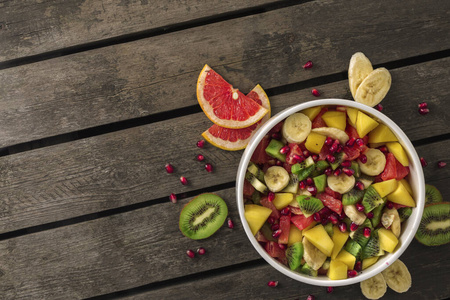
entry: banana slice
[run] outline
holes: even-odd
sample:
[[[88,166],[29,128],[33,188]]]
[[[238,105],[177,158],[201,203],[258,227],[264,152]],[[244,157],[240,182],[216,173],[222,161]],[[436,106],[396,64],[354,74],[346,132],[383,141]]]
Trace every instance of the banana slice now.
[[[358,159],[358,163],[362,172],[367,175],[372,176],[376,176],[380,174],[384,169],[386,164],[386,160],[385,156],[380,150],[372,148],[370,148],[363,154],[365,154],[367,158],[367,162],[365,164],[361,163]]]
[[[390,88],[392,79],[389,71],[385,68],[378,68],[370,73],[362,82],[356,91],[354,98],[357,102],[373,107],[382,101],[388,92]]]
[[[358,225],[359,225],[363,224],[366,218],[366,215],[362,212],[358,211],[355,205],[345,205],[344,204],[343,209],[346,215],[350,218],[352,222]]]
[[[282,128],[282,134],[285,139],[290,143],[302,143],[306,139],[309,134],[311,130],[312,125],[311,121],[307,116],[302,113],[295,113],[288,117],[285,121]]]
[[[409,290],[411,286],[412,282],[411,275],[408,269],[404,263],[398,259],[395,262],[381,273],[385,280],[388,286],[393,290],[398,293],[403,293]]]
[[[304,249],[303,257],[308,265],[312,268],[312,269],[317,270],[323,265],[327,258],[327,255],[323,253],[317,248],[305,237],[304,236],[302,241]]]
[[[385,208],[381,219],[382,225],[386,228],[390,228],[393,233],[396,237],[399,237],[401,232],[401,222],[397,209],[394,208],[392,209]]]
[[[358,88],[363,81],[373,70],[372,64],[366,56],[361,52],[357,52],[351,57],[348,72],[349,84],[350,90],[354,99],[355,99],[356,92]]]
[[[338,176],[332,175],[327,177],[327,183],[328,185],[332,190],[341,194],[343,194],[348,192],[354,187],[355,183],[355,177],[353,176],[347,176],[346,174],[342,173]]]
[[[264,176],[264,180],[269,190],[273,192],[278,192],[280,191],[288,185],[290,178],[288,173],[283,167],[277,166],[273,166],[269,168],[268,168]]]
[[[377,275],[361,282],[360,284],[361,290],[364,296],[369,299],[378,299],[382,297],[386,292],[387,291],[387,287],[386,282],[382,274],[377,274]]]
[[[348,134],[344,131],[340,129],[331,127],[318,127],[320,128],[315,128],[310,131],[335,139],[338,139],[341,144],[344,145],[349,139],[349,138]]]

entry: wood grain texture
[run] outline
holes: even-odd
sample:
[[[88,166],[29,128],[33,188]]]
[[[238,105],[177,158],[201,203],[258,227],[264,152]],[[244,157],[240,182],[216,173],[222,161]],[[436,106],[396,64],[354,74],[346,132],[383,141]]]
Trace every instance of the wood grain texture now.
[[[202,151],[195,145],[200,136],[211,124],[202,112],[178,118],[76,141],[7,156],[0,158],[0,232],[10,231],[132,204],[167,197],[172,192],[177,194],[234,181],[242,151],[229,152],[207,145]],[[400,91],[393,85],[391,99],[386,99],[384,112],[396,122],[412,140],[450,132],[449,109],[438,109],[449,106],[442,95],[449,92],[443,81],[436,81],[436,93],[441,96],[429,102],[431,111],[430,115],[422,116],[417,113],[417,104],[429,95],[429,90],[422,89],[421,78],[414,75],[424,70],[435,70],[435,77],[440,79],[440,74],[437,70],[446,70],[437,66],[447,66],[449,59],[393,70],[393,77],[401,82],[415,82],[410,88],[402,87]],[[289,106],[311,99],[309,88],[271,98],[272,108],[274,114]],[[323,93],[323,97],[344,97],[348,92],[347,81],[342,81],[318,87]],[[214,167],[214,173],[207,173],[204,169],[204,164],[195,160],[197,153],[202,153]],[[448,153],[437,151],[418,155],[427,155],[430,165],[436,159],[448,159]],[[175,168],[175,174],[167,174],[163,166],[168,162],[172,163]],[[179,176],[185,176],[189,182],[188,186],[180,185]],[[426,122],[426,127],[420,122]]]
[[[0,71],[0,147],[16,144],[127,119],[148,116],[150,120],[154,114],[197,104],[195,89],[197,77],[204,64],[208,63],[234,85],[247,92],[258,83],[267,89],[335,73],[346,71],[350,57],[355,51],[364,51],[374,64],[381,65],[388,62],[447,49],[450,45],[448,9],[450,2],[441,0],[430,3],[415,0],[399,3],[385,0],[359,5],[359,1],[310,1],[301,5],[161,35],[146,39],[71,55]],[[314,61],[314,68],[306,71],[301,66],[308,60]],[[395,11],[395,18],[384,11]],[[332,27],[328,25],[330,19],[334,22]]]
[[[9,0],[0,2],[0,39],[3,45],[0,50],[0,62],[83,44],[153,29],[166,27],[178,23],[182,23],[271,3],[282,2],[271,0],[258,0],[244,1],[228,0],[215,2],[194,0],[183,1],[165,0],[106,0],[102,1],[88,0],[71,0],[31,1]]]

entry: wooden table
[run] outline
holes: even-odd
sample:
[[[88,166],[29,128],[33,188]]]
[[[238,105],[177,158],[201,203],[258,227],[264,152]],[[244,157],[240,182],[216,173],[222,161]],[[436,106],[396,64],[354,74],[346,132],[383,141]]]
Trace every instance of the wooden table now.
[[[450,166],[438,170],[437,161],[450,162],[450,2],[446,0],[370,1],[348,0],[297,1],[255,0],[246,1],[88,0],[4,0],[0,5],[0,299],[106,299],[123,297],[129,299],[304,299],[311,293],[319,299],[364,299],[358,285],[337,288],[329,295],[326,289],[297,282],[276,271],[259,256],[247,239],[238,216],[235,197],[235,175],[242,151],[229,152],[207,145],[202,149],[195,147],[201,133],[211,124],[198,106],[195,89],[197,77],[204,64],[208,64],[244,93],[259,83],[268,93],[274,114],[291,105],[312,100],[311,88],[318,88],[322,98],[350,98],[346,72],[351,54],[363,51],[375,66],[389,68],[393,78],[392,88],[383,102],[383,112],[402,128],[428,163],[424,169],[426,182],[438,186],[446,200],[450,199]],[[389,290],[383,299],[442,299],[450,297],[450,246],[426,247],[414,240],[401,258],[408,265],[414,284],[406,294],[399,294]],[[194,241],[182,236],[178,228],[178,218],[182,208],[192,197],[205,191],[218,193],[227,202],[234,229],[225,226],[207,240]],[[214,172],[208,173],[194,157],[201,152],[214,167]],[[206,255],[189,259],[186,249],[206,248]],[[423,101],[428,102],[430,113],[425,116],[419,115],[417,105]],[[175,166],[175,174],[167,174],[163,166],[169,162]],[[179,201],[175,205],[169,201],[169,193],[177,193]],[[301,66],[308,60],[315,62],[313,69],[305,70]],[[279,280],[278,288],[267,287],[268,280]],[[187,186],[180,185],[180,175],[190,180]]]

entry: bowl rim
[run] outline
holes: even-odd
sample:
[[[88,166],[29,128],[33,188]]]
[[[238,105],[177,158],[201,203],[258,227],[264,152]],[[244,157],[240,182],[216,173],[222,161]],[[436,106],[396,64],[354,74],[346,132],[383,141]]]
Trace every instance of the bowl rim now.
[[[335,98],[313,100],[305,102],[286,108],[270,118],[254,135],[250,141],[243,154],[240,161],[236,177],[236,200],[240,219],[246,234],[256,251],[273,267],[285,275],[295,280],[305,283],[318,286],[342,286],[354,284],[375,276],[384,270],[398,259],[408,247],[414,237],[420,223],[423,212],[425,200],[425,182],[423,172],[417,152],[409,139],[397,124],[379,111],[366,105],[350,100]],[[252,234],[244,215],[243,186],[245,173],[252,154],[260,141],[272,127],[292,114],[308,108],[323,105],[334,105],[345,106],[356,108],[377,118],[391,129],[407,152],[410,162],[410,170],[412,170],[408,176],[414,181],[413,191],[415,196],[416,206],[411,216],[406,221],[410,229],[406,233],[403,229],[399,239],[400,245],[394,253],[389,253],[383,256],[373,265],[366,270],[362,271],[356,277],[339,280],[332,280],[325,276],[315,277],[302,274],[291,270],[271,257],[267,253]]]

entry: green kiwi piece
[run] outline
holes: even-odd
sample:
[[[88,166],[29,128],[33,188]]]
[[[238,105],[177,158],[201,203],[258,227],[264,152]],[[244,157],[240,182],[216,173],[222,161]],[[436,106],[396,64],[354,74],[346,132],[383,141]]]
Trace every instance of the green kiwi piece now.
[[[268,241],[272,241],[276,242],[277,240],[272,236],[273,234],[273,232],[269,223],[265,222],[261,228],[260,231],[263,235]]]
[[[279,160],[283,162],[285,162],[286,158],[286,154],[284,154],[280,153],[280,149],[285,146],[284,145],[282,142],[275,139],[272,139],[266,148],[265,151],[268,155]]]
[[[350,205],[358,203],[363,197],[365,193],[364,190],[360,190],[355,188],[353,188],[350,192],[343,194],[342,199],[342,204],[345,205]]]
[[[322,201],[317,198],[310,196],[302,195],[300,195],[296,197],[297,201],[301,210],[305,217],[308,217],[321,210],[324,206],[322,202]]]
[[[315,166],[313,165],[310,166],[305,168],[299,171],[298,176],[298,180],[300,181],[304,180],[308,177],[309,177],[313,170],[314,170]]]
[[[438,203],[443,201],[443,198],[440,192],[436,187],[432,185],[426,184],[425,187],[425,205],[431,204],[434,203]]]
[[[334,232],[333,228],[333,224],[330,222],[323,226],[325,230],[331,238],[333,236]]]
[[[262,205],[260,203],[261,196],[260,192],[259,192],[255,190],[252,195],[251,198],[253,203],[258,205]]]
[[[260,181],[264,183],[264,172],[260,169],[259,169],[257,165],[252,162],[250,162],[247,170],[252,174]]]
[[[361,174],[358,178],[357,180],[362,182],[366,190],[373,182],[374,180],[374,177],[365,174]]]
[[[411,216],[412,212],[412,208],[410,207],[402,207],[397,210],[400,218],[400,221],[403,222],[409,218]]]
[[[371,236],[367,244],[363,249],[361,255],[361,259],[365,259],[370,257],[383,255],[384,253],[380,246],[380,242],[378,234],[378,230],[375,230],[371,235]]]
[[[437,246],[449,243],[450,241],[450,202],[441,202],[428,205],[424,208],[423,215],[418,229],[416,233],[415,238],[421,243],[427,246]]]
[[[223,224],[228,214],[228,209],[226,204],[222,198],[215,194],[209,193],[205,193],[199,195],[190,201],[182,210],[180,214],[179,227],[182,233],[187,237],[195,240],[207,238],[217,231]]]
[[[320,160],[315,163],[315,168],[312,173],[311,176],[314,177],[318,176],[324,173],[325,169],[329,167],[329,163],[327,161],[323,160]]]
[[[383,203],[378,206],[372,210],[372,211],[374,215],[372,219],[371,218],[372,225],[374,228],[378,226],[381,220],[382,213],[384,208],[387,201],[386,198],[383,198]]]
[[[301,265],[302,257],[303,259],[303,254],[304,250],[302,242],[297,242],[288,247],[286,251],[286,256],[288,263],[289,266],[291,270],[295,270],[299,268]]]
[[[350,233],[350,238],[358,243],[361,247],[365,247],[367,244],[370,238],[371,237],[365,237],[364,234],[364,229],[365,227],[369,227],[371,230],[373,229],[372,224],[370,220],[366,218],[366,219],[363,224],[359,225],[359,226],[355,231]]]
[[[349,239],[345,245],[344,250],[345,250],[354,256],[358,259],[360,256],[362,251],[362,247],[355,241],[351,239]]]
[[[288,185],[280,192],[285,193],[290,193],[295,194],[298,192],[299,184],[298,176],[295,174],[291,174],[293,173],[289,174],[290,178]]]
[[[338,153],[334,155],[335,157],[335,162],[331,163],[331,166],[333,170],[337,169],[341,163],[345,160],[344,157],[345,153],[343,152],[339,152],[341,153]]]
[[[249,172],[247,172],[245,176],[245,179],[258,191],[264,194],[268,193],[268,189],[266,185],[256,178],[256,176]]]
[[[350,169],[354,170],[354,172],[353,176],[356,178],[360,177],[361,175],[361,173],[359,165],[356,161],[352,161],[351,164]]]
[[[327,184],[327,176],[324,174],[317,176],[313,178],[314,183],[317,189],[317,191],[318,193],[326,191],[325,190],[325,188]]]
[[[362,203],[364,206],[364,211],[366,214],[371,211],[375,208],[380,205],[384,202],[382,198],[378,193],[373,186],[369,186],[365,191],[365,193],[363,197]]]
[[[311,276],[316,277],[318,276],[318,272],[319,271],[315,270],[306,263],[301,267],[300,272],[302,273]]]

